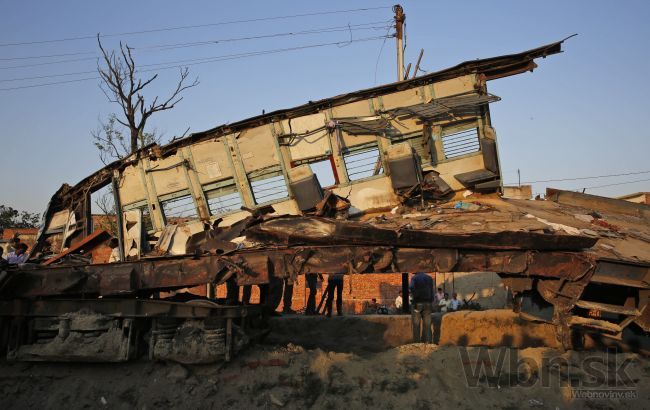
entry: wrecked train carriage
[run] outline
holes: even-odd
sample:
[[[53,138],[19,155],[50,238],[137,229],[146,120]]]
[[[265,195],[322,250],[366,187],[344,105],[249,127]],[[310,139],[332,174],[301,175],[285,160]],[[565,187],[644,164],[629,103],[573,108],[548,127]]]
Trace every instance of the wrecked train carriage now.
[[[560,52],[562,41],[518,54],[468,62],[418,78],[340,96],[214,128],[162,146],[150,146],[95,173],[73,187],[65,185],[53,196],[46,213],[45,223],[31,257],[34,262],[39,254],[55,254],[41,264],[6,274],[0,290],[0,304],[10,357],[29,360],[124,360],[136,356],[144,344],[152,358],[207,361],[226,359],[252,336],[263,331],[261,312],[254,306],[221,306],[209,300],[191,300],[190,304],[152,299],[159,292],[206,284],[219,284],[234,276],[239,285],[268,283],[270,276],[282,277],[306,273],[395,272],[424,270],[453,271],[489,271],[527,279],[521,290],[537,289],[538,278],[548,277],[567,285],[591,276],[597,257],[581,251],[595,242],[589,238],[508,231],[475,234],[439,233],[427,226],[393,229],[323,218],[303,217],[333,194],[349,199],[351,216],[395,206],[414,195],[438,198],[468,189],[493,193],[501,184],[495,132],[491,125],[488,104],[499,99],[487,92],[486,81],[535,69],[534,59]],[[87,255],[107,234],[92,230],[90,206],[92,193],[111,183],[118,209],[119,264],[89,264],[69,257],[83,252]],[[200,249],[198,255],[186,256],[189,240],[215,221],[217,249]],[[282,233],[303,225],[299,241],[286,241],[272,229],[288,217],[268,216],[269,204],[276,215],[296,215]],[[225,242],[244,236],[257,242],[238,250]],[[559,325],[568,325],[566,304],[551,318]],[[87,346],[83,352],[75,348],[82,339]],[[329,176],[327,191],[320,185]]]
[[[532,70],[536,67],[534,59],[560,52],[562,41],[518,54],[466,62],[454,67],[413,79],[309,103],[295,108],[277,111],[191,135],[164,146],[149,146],[123,160],[111,164],[72,187],[65,185],[55,194],[48,208],[45,227],[33,254],[48,248],[55,255],[86,239],[91,233],[91,193],[108,184],[113,184],[119,219],[122,259],[144,256],[148,251],[146,241],[156,242],[170,223],[178,227],[164,252],[183,254],[187,237],[203,229],[201,222],[222,218],[221,226],[226,226],[247,216],[242,206],[252,209],[271,204],[277,214],[300,214],[320,200],[324,194],[320,184],[328,180],[331,192],[350,199],[352,213],[399,204],[395,190],[415,185],[421,177],[418,168],[440,174],[436,180],[441,193],[467,189],[495,190],[501,185],[495,132],[491,124],[488,104],[499,99],[487,92],[487,81]]]

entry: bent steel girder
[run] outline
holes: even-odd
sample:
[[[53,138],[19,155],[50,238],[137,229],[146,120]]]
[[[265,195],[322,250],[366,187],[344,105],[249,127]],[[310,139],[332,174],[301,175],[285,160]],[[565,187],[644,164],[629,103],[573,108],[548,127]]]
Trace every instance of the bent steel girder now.
[[[112,296],[133,294],[144,291],[148,292],[165,291],[211,283],[216,284],[222,283],[234,275],[238,285],[266,284],[271,276],[283,278],[309,273],[340,274],[367,273],[436,272],[488,272],[561,279],[572,281],[584,278],[588,271],[592,273],[596,265],[592,255],[572,252],[520,250],[516,251],[472,250],[441,248],[428,249],[404,247],[376,246],[299,246],[295,247],[263,248],[240,250],[224,255],[183,256],[145,259],[131,262],[75,266],[27,266],[9,271],[0,287],[0,299],[5,299],[73,295],[87,295]]]

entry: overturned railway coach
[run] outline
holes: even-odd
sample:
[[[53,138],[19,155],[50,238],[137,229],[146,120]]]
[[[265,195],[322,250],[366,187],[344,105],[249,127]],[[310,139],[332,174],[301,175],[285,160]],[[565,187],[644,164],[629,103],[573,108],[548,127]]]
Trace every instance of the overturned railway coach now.
[[[502,186],[495,131],[491,123],[489,104],[500,99],[487,91],[487,81],[536,69],[535,59],[561,52],[562,41],[520,53],[462,63],[454,67],[416,78],[309,103],[200,132],[162,146],[152,145],[109,165],[73,186],[63,185],[51,198],[37,242],[26,265],[4,269],[0,278],[0,338],[10,358],[29,360],[127,360],[146,350],[150,357],[186,362],[227,360],[237,349],[266,330],[261,306],[225,306],[211,296],[215,285],[228,281],[238,285],[264,285],[274,278],[292,278],[305,273],[378,273],[478,271],[496,272],[522,297],[521,310],[529,317],[554,322],[564,344],[571,346],[573,328],[596,330],[620,341],[631,326],[642,341],[649,327],[648,296],[650,250],[643,239],[641,254],[619,252],[615,246],[593,250],[601,234],[588,227],[568,229],[553,220],[591,207],[616,219],[619,209],[594,200],[573,207],[557,199],[553,210],[488,197]],[[111,235],[92,226],[91,194],[107,186],[111,186],[117,211],[117,243],[114,263],[92,263],[93,248]],[[637,238],[650,238],[647,210],[622,207],[626,223],[636,227]],[[480,204],[472,204],[468,213],[443,204],[465,190],[487,194]],[[194,286],[207,286],[207,298],[163,299],[162,293]],[[407,222],[387,211],[397,207],[412,211]],[[610,303],[601,288],[615,285],[617,303]],[[595,277],[601,280],[587,298],[582,298]],[[605,312],[603,317],[588,316],[592,311]]]

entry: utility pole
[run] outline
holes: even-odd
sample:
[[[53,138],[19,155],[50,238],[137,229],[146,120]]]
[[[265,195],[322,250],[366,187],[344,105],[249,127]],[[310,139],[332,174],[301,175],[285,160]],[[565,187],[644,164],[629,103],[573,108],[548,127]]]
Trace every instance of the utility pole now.
[[[403,81],[405,78],[404,72],[403,37],[403,28],[405,20],[405,15],[402,8],[400,4],[393,6],[393,10],[395,14],[396,43],[397,55],[397,73],[398,81]]]

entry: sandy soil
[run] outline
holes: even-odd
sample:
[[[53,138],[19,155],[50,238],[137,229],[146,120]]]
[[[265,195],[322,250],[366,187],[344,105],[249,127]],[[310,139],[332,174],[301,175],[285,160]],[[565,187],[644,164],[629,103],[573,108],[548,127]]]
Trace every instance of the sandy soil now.
[[[227,408],[351,409],[364,408],[393,409],[409,408],[420,409],[446,408],[461,409],[493,408],[504,409],[533,408],[584,408],[589,409],[650,408],[650,359],[633,354],[621,353],[608,355],[604,352],[560,352],[550,348],[505,349],[467,348],[418,344],[410,344],[376,353],[357,354],[329,352],[318,349],[309,350],[290,344],[284,347],[265,345],[250,348],[227,365],[186,366],[174,363],[135,362],[122,364],[104,364],[0,363],[0,395],[3,409],[43,408],[62,409],[101,408],[121,409],[188,408],[214,409]],[[598,388],[634,395],[637,399],[584,399],[571,397],[585,388]],[[481,363],[488,372],[473,374]],[[607,387],[608,381],[618,380],[617,386]]]

